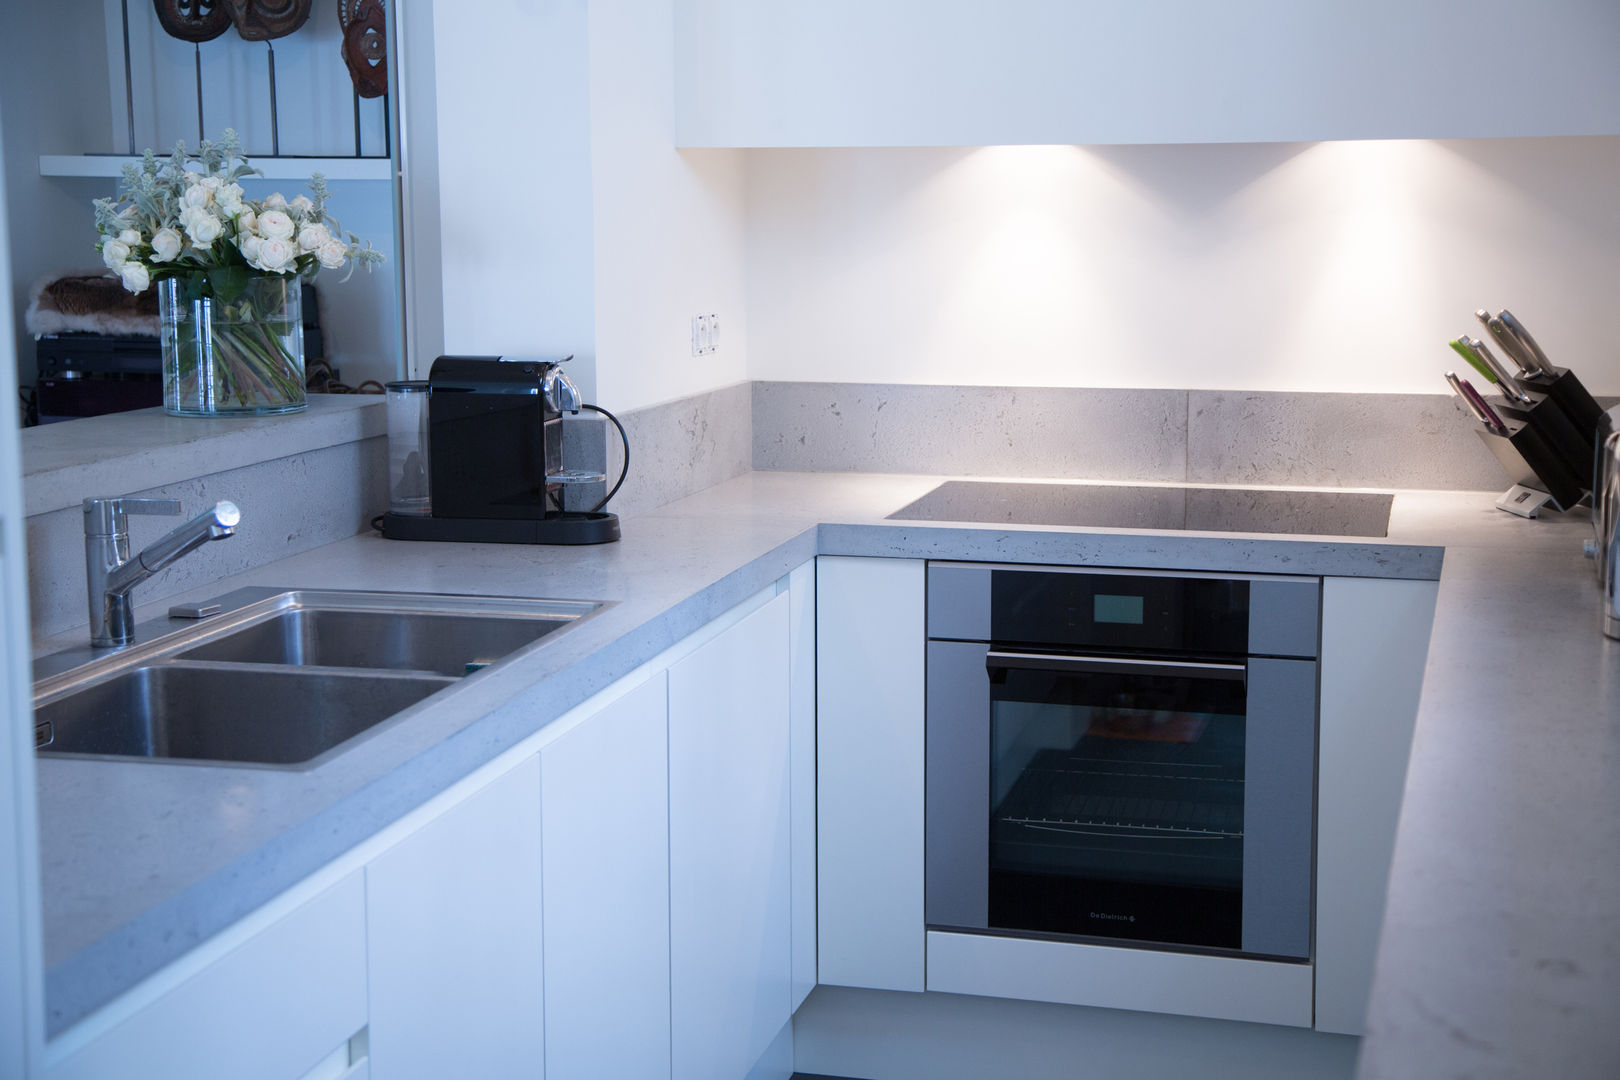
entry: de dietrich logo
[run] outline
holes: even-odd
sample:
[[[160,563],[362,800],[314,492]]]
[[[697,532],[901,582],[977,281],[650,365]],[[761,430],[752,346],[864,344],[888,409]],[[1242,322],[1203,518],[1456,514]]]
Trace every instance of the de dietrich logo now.
[[[1102,920],[1135,922],[1135,915],[1128,915],[1107,913],[1089,912],[1090,919]]]

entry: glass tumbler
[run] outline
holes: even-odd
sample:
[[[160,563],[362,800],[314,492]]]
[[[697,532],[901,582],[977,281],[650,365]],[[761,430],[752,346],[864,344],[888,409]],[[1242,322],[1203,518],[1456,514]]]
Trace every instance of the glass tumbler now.
[[[430,384],[426,381],[396,381],[385,384],[386,393],[390,510],[395,515],[431,516],[429,425]]]

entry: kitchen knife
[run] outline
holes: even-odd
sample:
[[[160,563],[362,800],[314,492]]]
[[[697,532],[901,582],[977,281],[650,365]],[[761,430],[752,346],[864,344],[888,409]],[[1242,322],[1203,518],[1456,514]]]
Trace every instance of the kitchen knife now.
[[[1498,313],[1497,317],[1514,337],[1531,356],[1537,368],[1549,375],[1554,374],[1555,370],[1542,349],[1521,323],[1508,311],[1504,309]]]
[[[1518,385],[1517,378],[1522,376],[1523,372],[1510,372],[1507,366],[1503,364],[1482,340],[1475,338],[1464,338],[1464,342],[1482,361],[1495,377],[1490,380],[1497,383],[1501,392],[1506,399],[1525,405],[1533,404],[1533,399]]]
[[[1462,357],[1484,378],[1489,382],[1498,382],[1498,377],[1486,364],[1482,357],[1471,347],[1472,343],[1469,339],[1459,337],[1448,342],[1449,346]]]
[[[1495,385],[1506,401],[1529,406],[1533,401],[1528,394],[1518,387],[1512,376],[1479,339],[1463,337],[1449,341],[1450,346],[1490,383]]]
[[[1506,435],[1507,429],[1506,424],[1480,393],[1465,379],[1458,379],[1458,385],[1462,393],[1475,407],[1483,418],[1483,422],[1497,434]]]
[[[1486,414],[1479,404],[1464,391],[1462,381],[1454,371],[1447,371],[1444,377],[1448,383],[1467,408],[1480,423],[1490,426],[1490,421]]]
[[[1498,317],[1490,315],[1486,310],[1481,309],[1475,312],[1477,318],[1484,324],[1494,340],[1512,360],[1533,377],[1539,375],[1541,370],[1536,364],[1534,358]]]

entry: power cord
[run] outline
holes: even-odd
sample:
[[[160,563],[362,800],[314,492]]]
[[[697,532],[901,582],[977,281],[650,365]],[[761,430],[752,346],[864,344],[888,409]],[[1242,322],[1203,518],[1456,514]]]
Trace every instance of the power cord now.
[[[630,451],[627,434],[621,422],[608,410],[593,404],[582,404],[581,408],[599,413],[607,418],[614,426],[620,435],[623,447],[623,460],[620,474],[613,486],[607,493],[589,512],[593,513],[601,511],[620,489],[626,478],[630,459]]]

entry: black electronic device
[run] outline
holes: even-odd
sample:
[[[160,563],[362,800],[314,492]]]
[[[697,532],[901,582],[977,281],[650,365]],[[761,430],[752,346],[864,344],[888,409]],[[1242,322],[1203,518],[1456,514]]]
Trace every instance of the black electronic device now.
[[[389,419],[391,510],[381,518],[381,532],[390,539],[575,545],[612,542],[620,538],[618,515],[601,510],[619,485],[589,511],[565,509],[565,492],[573,485],[604,480],[563,467],[563,415],[584,409],[611,414],[580,401],[578,390],[560,368],[565,359],[507,359],[491,356],[439,356],[426,383],[389,383]]]

